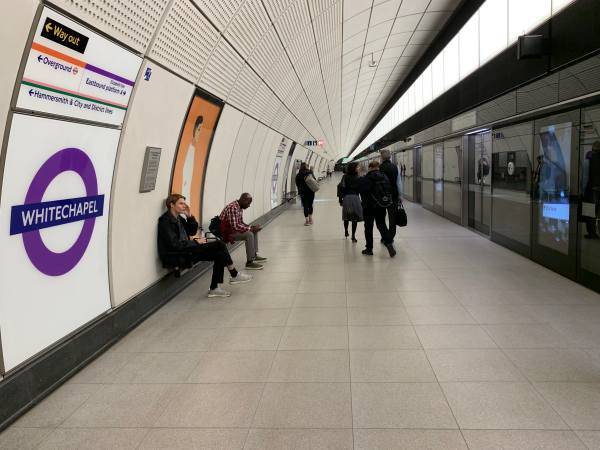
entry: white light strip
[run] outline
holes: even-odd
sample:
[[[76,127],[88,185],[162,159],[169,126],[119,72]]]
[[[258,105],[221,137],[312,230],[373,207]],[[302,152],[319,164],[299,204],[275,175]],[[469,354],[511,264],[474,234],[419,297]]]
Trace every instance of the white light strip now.
[[[381,120],[353,151],[350,155],[351,159],[398,126],[488,61],[517,41],[518,36],[527,33],[576,0],[486,0],[479,9],[392,107]],[[473,52],[478,52],[478,57],[474,58]]]

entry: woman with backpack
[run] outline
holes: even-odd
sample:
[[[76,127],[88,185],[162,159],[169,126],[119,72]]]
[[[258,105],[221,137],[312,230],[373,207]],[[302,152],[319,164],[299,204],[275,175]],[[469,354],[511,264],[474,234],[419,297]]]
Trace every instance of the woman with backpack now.
[[[315,193],[318,189],[318,184],[312,171],[308,167],[306,163],[302,163],[298,173],[296,176],[295,181],[301,200],[304,212],[305,221],[304,225],[308,226],[313,224],[312,216],[313,214],[313,204],[315,196]]]
[[[338,195],[340,206],[342,206],[342,216],[346,239],[349,235],[348,230],[348,226],[351,221],[352,224],[352,234],[351,239],[353,243],[357,242],[356,236],[357,223],[363,221],[363,212],[361,202],[359,197],[358,178],[358,163],[353,162],[348,164],[346,173],[338,185]]]

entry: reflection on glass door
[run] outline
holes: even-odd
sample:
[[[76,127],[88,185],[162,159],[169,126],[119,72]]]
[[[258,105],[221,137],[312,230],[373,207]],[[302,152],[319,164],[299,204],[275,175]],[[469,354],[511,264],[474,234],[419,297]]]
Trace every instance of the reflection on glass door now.
[[[433,153],[434,157],[434,201],[433,208],[436,213],[443,215],[444,189],[444,154],[443,143],[440,142],[434,145],[434,149]]]
[[[490,234],[491,216],[491,166],[492,162],[491,135],[490,130],[467,135],[468,157],[468,220],[469,226],[485,234]]]
[[[413,189],[414,195],[414,203],[421,203],[422,180],[421,163],[421,147],[415,147],[412,152],[413,157],[412,162],[414,170],[414,185]]]
[[[572,203],[572,196],[577,194],[577,174],[576,153],[571,150],[577,148],[578,134],[579,110],[572,112],[558,115],[535,121],[533,186],[532,199],[533,220],[532,227],[532,257],[539,262],[567,276],[575,277],[576,271],[576,229],[575,225],[577,208]]]
[[[433,145],[426,145],[421,147],[421,200],[423,207],[432,210],[434,209],[434,185],[435,181],[434,168],[434,152]]]
[[[600,292],[600,174],[600,107],[596,107],[582,110],[582,121],[580,137],[580,149],[579,162],[580,166],[579,185],[581,196],[578,219],[579,225],[579,280],[584,284]]]

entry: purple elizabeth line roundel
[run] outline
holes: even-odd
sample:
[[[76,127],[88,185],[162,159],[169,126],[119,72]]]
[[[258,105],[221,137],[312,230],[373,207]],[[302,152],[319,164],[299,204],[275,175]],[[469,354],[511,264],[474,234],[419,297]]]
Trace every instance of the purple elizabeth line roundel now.
[[[33,179],[26,195],[25,204],[41,203],[45,192],[52,181],[63,172],[72,171],[76,173],[82,178],[86,191],[86,196],[93,196],[98,194],[97,178],[92,161],[85,152],[76,148],[65,148],[52,155],[40,168]],[[95,224],[95,218],[89,218],[84,220],[83,228],[75,243],[67,251],[60,253],[54,252],[47,248],[43,241],[39,230],[30,231],[22,234],[23,242],[28,256],[33,265],[41,272],[50,276],[62,276],[74,268],[84,255],[92,236]]]

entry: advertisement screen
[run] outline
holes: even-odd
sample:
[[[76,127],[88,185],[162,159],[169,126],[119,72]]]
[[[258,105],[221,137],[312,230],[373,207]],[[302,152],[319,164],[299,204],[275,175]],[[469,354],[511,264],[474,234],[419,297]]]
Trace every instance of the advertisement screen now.
[[[142,60],[140,57],[130,52],[74,21],[48,8],[43,9],[30,49],[17,100],[17,107],[80,119],[116,125],[122,124],[129,101]]]
[[[214,103],[198,94],[195,94],[185,120],[177,151],[171,188],[171,193],[179,193],[185,197],[193,215],[201,222],[203,183],[210,146],[222,107],[221,105]]]
[[[282,169],[281,166],[283,158],[287,143],[287,139],[282,138],[277,150],[276,156],[273,169],[271,183],[271,208],[275,208],[279,203],[281,201],[280,197],[280,193],[278,191],[278,181],[280,173]]]
[[[539,143],[539,151],[534,172],[534,195],[539,201],[539,207],[538,242],[542,245],[551,248],[564,254],[568,254],[569,246],[569,218],[570,214],[569,195],[569,187],[571,148],[571,140],[572,126],[570,122],[547,126],[541,128],[538,135]]]
[[[111,308],[108,283],[107,234],[112,175],[119,138],[119,130],[17,114],[13,117],[8,143],[0,204],[0,279],[0,329],[5,369],[10,370]]]

